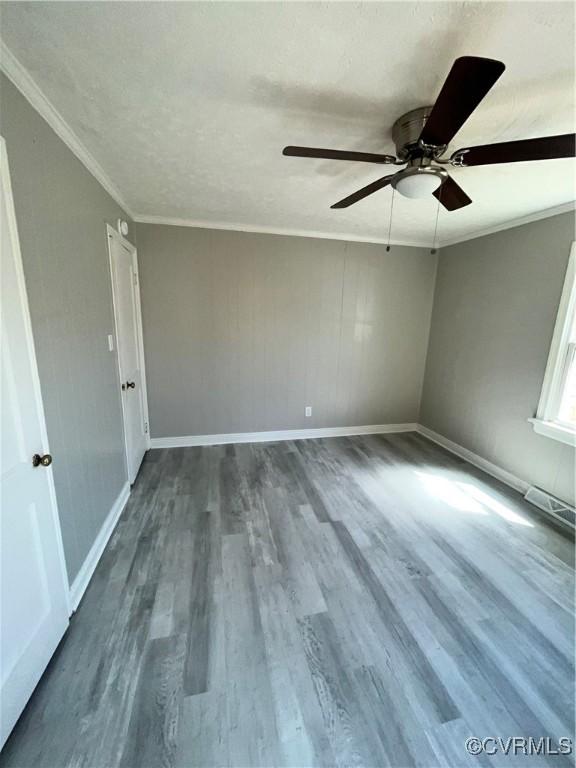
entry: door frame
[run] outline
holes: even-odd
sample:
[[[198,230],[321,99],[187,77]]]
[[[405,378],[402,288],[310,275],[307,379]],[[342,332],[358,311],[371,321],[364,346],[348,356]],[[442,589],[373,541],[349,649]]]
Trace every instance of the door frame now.
[[[6,141],[4,137],[0,134],[0,181],[6,202],[9,236],[13,250],[18,283],[18,289],[24,312],[24,321],[25,331],[28,342],[33,391],[39,416],[41,445],[42,453],[51,453],[48,437],[33,331],[32,326],[21,250],[18,231],[14,198],[12,192],[11,180]],[[47,477],[52,521],[55,529],[58,559],[67,609],[69,618],[73,612],[70,593],[71,588],[65,558],[64,547],[52,466],[44,467]]]
[[[138,289],[135,293],[136,323],[141,380],[141,386],[143,410],[143,416],[145,424],[146,446],[147,450],[151,448],[145,362],[142,323],[140,287],[137,252],[136,247],[111,226],[107,223],[106,228],[113,309],[116,361],[119,389],[121,385],[121,378],[119,348],[117,292],[114,275],[114,268],[112,258],[111,240],[115,240],[126,248],[130,252],[132,260],[132,269],[136,281],[135,285]],[[126,428],[126,416],[124,398],[120,395],[123,422],[124,448],[126,475],[129,479],[128,462],[128,438]]]

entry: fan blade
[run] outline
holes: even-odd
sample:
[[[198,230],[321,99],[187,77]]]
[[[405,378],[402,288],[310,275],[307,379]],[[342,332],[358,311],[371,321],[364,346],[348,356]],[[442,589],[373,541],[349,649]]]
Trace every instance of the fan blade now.
[[[395,163],[396,159],[394,156],[378,154],[358,152],[304,147],[288,146],[283,149],[282,155],[296,157],[305,157],[365,162],[382,164]]]
[[[437,190],[432,193],[449,212],[467,206],[473,202],[464,191],[449,175]]]
[[[392,174],[384,177],[370,184],[331,206],[332,209],[339,209],[348,207],[362,199],[379,190],[388,185],[391,181],[395,174]]]
[[[576,156],[576,134],[561,135],[483,145],[462,149],[454,153],[451,159],[456,159],[466,166],[471,166],[562,158]]]
[[[456,59],[437,99],[420,136],[420,141],[427,145],[440,146],[447,145],[473,112],[504,71],[505,66],[502,62],[486,58],[466,56]]]

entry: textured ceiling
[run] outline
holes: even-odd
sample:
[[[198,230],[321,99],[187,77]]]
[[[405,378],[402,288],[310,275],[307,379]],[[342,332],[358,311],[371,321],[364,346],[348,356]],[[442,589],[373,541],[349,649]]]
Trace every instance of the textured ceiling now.
[[[389,127],[403,112],[433,102],[455,57],[468,54],[502,59],[508,67],[499,82],[458,135],[453,147],[574,131],[574,4],[567,2],[226,3],[20,2],[1,4],[1,32],[3,40],[112,181],[138,217],[162,217],[212,223],[378,239],[386,236],[392,191],[384,190],[346,210],[330,210],[331,203],[386,173],[383,166],[282,157],[282,146],[292,144],[393,153]],[[574,159],[454,170],[454,175],[475,203],[457,212],[440,211],[439,236],[444,243],[574,200]],[[392,240],[429,243],[433,235],[437,201],[414,201],[395,196]]]

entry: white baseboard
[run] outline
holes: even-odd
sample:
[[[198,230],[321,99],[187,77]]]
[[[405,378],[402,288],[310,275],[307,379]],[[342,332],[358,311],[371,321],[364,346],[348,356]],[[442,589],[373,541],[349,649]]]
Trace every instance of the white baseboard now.
[[[70,588],[70,602],[72,613],[76,610],[88,585],[96,567],[130,495],[130,485],[126,482],[114,503],[104,523],[101,528],[95,541]]]
[[[471,451],[428,428],[418,424],[417,431],[425,437],[465,460],[516,490],[524,495],[530,486],[530,483],[519,478],[495,464],[485,459]]]
[[[168,448],[202,446],[236,443],[250,443],[293,440],[373,434],[398,433],[403,432],[416,431],[418,425],[414,423],[404,423],[400,424],[372,425],[294,430],[266,431],[246,433],[239,433],[151,438],[151,448]]]
[[[266,431],[261,432],[182,436],[155,438],[150,439],[150,448],[170,448],[203,446],[236,443],[246,443],[280,441],[372,434],[386,434],[416,431],[444,448],[513,488],[524,494],[530,486],[529,482],[525,481],[458,444],[420,424],[414,423],[372,425],[294,430]]]

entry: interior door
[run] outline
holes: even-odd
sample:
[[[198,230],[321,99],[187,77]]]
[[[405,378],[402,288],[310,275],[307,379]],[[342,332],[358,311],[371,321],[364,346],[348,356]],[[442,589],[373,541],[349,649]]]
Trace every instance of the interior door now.
[[[0,662],[0,748],[4,743],[27,702],[68,625],[68,587],[44,419],[27,299],[20,255],[4,141],[0,138],[0,209],[1,283],[0,412],[1,428],[0,459],[1,500],[0,515],[0,613],[1,623]]]
[[[128,474],[130,483],[134,483],[147,447],[147,426],[145,412],[145,390],[140,339],[140,303],[135,249],[116,232],[109,227],[108,233],[114,300],[118,361],[121,385]]]

